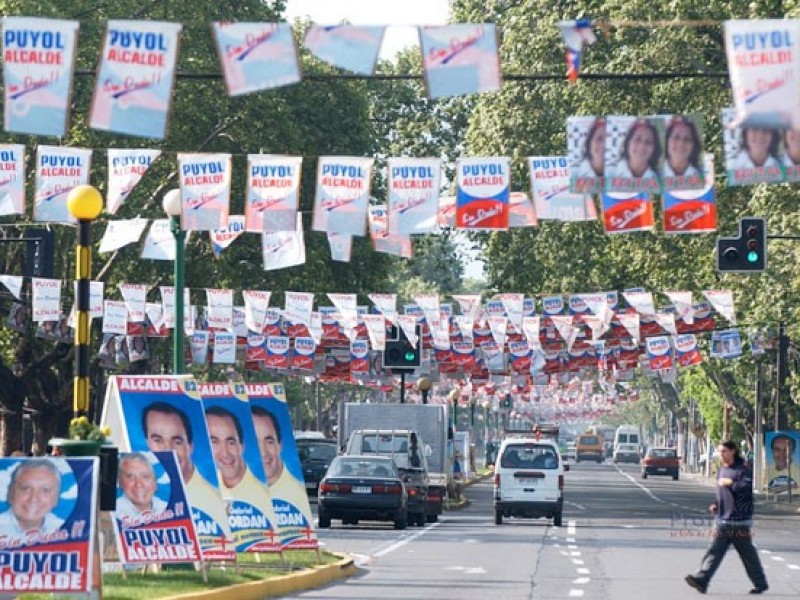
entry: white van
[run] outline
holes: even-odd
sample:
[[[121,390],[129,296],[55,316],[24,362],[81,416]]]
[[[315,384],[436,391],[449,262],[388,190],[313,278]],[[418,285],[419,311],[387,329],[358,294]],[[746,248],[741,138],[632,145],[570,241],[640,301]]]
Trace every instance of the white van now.
[[[615,435],[613,454],[613,462],[631,462],[639,464],[641,457],[642,439],[639,427],[634,425],[622,425],[617,428]]]
[[[556,441],[528,438],[509,438],[502,442],[495,465],[494,492],[495,524],[501,525],[504,517],[552,518],[555,526],[562,525],[564,472],[569,470],[569,466],[564,464]]]

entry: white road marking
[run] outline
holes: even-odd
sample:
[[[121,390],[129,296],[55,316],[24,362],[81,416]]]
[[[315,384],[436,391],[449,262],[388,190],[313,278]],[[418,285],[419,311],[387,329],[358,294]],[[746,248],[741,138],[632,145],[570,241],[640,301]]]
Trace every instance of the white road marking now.
[[[487,572],[483,567],[479,567],[450,566],[452,567],[446,567],[445,570],[452,571],[459,571],[465,574],[486,574]]]
[[[663,504],[667,502],[657,496],[648,488],[637,481],[630,475],[622,470],[619,466],[615,466],[618,472],[646,493],[650,498],[656,502]]]
[[[590,570],[587,568],[586,568],[580,567],[582,568],[577,568],[576,571],[577,573],[582,575],[586,575],[590,574]]]
[[[790,564],[789,564],[786,566],[790,569],[795,570],[800,570],[800,565]]]
[[[570,552],[570,555],[574,557],[579,557],[581,556],[581,552],[579,551],[574,551]]]
[[[584,563],[585,562],[581,559],[572,558],[572,560],[573,564],[578,565],[583,565]]]
[[[773,555],[773,556],[769,557],[773,560],[780,562],[785,562],[786,559],[782,557]]]
[[[423,529],[407,537],[403,538],[383,549],[373,554],[373,557],[379,558],[388,554],[396,550],[410,542],[415,540],[439,525],[441,524],[437,522],[429,525]]]
[[[569,550],[570,549],[576,549],[579,547],[575,544],[571,544],[567,546]]]
[[[475,544],[479,543],[479,540],[470,538],[470,539],[463,540],[461,543],[470,544]]]
[[[573,543],[575,542],[575,538],[573,537],[567,537],[565,541],[568,543]]]
[[[576,520],[572,520],[568,522],[568,528],[567,535],[571,536],[575,536],[576,534]]]
[[[366,565],[371,562],[371,557],[367,555],[353,553],[350,555],[354,557],[354,563],[357,567],[361,567]]]
[[[586,507],[577,503],[565,500],[564,503],[574,507],[579,510],[587,510]]]
[[[636,526],[628,524],[625,524],[621,526],[623,527],[621,528],[632,529],[636,528]]]
[[[582,585],[590,582],[592,578],[588,577],[581,577],[574,580],[573,580],[572,584],[575,585]]]
[[[569,592],[569,597],[582,597],[584,594],[584,590],[580,589],[571,589]]]
[[[771,551],[763,549],[760,549],[760,552],[763,554],[771,554]]]

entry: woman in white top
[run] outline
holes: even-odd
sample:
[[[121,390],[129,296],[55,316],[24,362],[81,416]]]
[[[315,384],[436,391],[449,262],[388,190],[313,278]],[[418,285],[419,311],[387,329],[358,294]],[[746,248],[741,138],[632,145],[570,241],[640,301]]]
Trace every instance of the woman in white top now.
[[[637,119],[627,132],[623,145],[621,160],[616,169],[615,176],[619,177],[642,178],[656,178],[661,154],[661,147],[657,130],[653,124],[645,119]]]
[[[783,164],[790,167],[800,165],[800,129],[787,129],[784,133],[784,142],[785,154],[783,158]]]
[[[606,131],[606,123],[604,117],[598,117],[592,124],[587,134],[584,144],[584,152],[581,160],[573,170],[572,179],[599,178],[603,177],[604,170],[604,155]]]
[[[692,120],[682,116],[673,116],[667,127],[665,137],[665,151],[664,178],[673,177],[680,177],[689,178],[701,175],[702,169],[700,162],[702,146],[699,134]]]
[[[778,158],[778,151],[780,136],[778,130],[756,127],[742,127],[742,136],[741,151],[728,166],[729,170],[762,168],[767,169],[780,168],[780,162]]]

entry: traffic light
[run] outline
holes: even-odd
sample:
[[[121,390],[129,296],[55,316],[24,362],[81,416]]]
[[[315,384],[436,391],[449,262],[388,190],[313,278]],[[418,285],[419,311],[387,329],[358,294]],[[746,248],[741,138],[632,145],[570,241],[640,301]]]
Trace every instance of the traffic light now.
[[[767,268],[766,227],[765,219],[754,217],[746,217],[739,220],[739,235],[735,238],[717,238],[717,268],[719,272],[761,273]]]
[[[43,229],[29,229],[25,232],[26,244],[26,258],[23,273],[27,277],[54,278],[54,231]]]
[[[392,333],[386,341],[385,348],[383,355],[383,368],[412,370],[420,366],[421,362],[421,330],[417,326],[417,333],[418,339],[416,348],[412,346],[406,337],[401,328],[393,328]]]
[[[506,409],[511,409],[513,405],[513,399],[510,393],[507,393],[503,399],[501,403],[501,408]]]

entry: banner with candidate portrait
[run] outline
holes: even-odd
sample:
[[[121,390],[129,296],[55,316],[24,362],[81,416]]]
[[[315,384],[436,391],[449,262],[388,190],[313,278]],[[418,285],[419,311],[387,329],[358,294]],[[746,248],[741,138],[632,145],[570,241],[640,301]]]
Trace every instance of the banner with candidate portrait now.
[[[4,175],[0,179],[0,216],[19,214],[24,214],[25,210],[25,146],[18,144],[1,144],[0,149],[0,171]]]
[[[699,190],[665,191],[662,196],[663,208],[664,233],[701,233],[717,231],[717,208],[714,184],[714,169],[713,154],[706,153],[704,159],[705,187]]]
[[[314,549],[318,547],[318,541],[312,525],[312,516],[306,488],[312,488],[316,484],[305,484],[283,385],[279,383],[246,383],[245,387],[249,398],[255,431],[257,438],[282,543],[284,549]]]
[[[437,223],[441,168],[441,160],[437,158],[389,158],[387,164],[388,180],[387,184],[388,228],[390,234],[409,235],[439,232]]]
[[[510,157],[475,157],[473,158],[460,158],[456,161],[457,185],[456,210],[456,228],[479,231],[508,230],[509,217],[510,171]]]
[[[291,25],[287,23],[245,22],[213,22],[212,27],[228,93],[230,97],[297,83],[302,79]]]
[[[604,188],[606,121],[605,117],[587,116],[569,116],[567,120],[567,159],[569,164],[570,178],[570,191],[574,193],[595,194],[601,192]]]
[[[91,149],[39,145],[37,148],[34,205],[34,221],[65,223],[76,223],[77,221],[68,210],[66,201],[69,193],[75,187],[89,183],[90,168],[92,153]]]
[[[112,439],[122,452],[152,452],[174,450],[176,453],[200,546],[203,560],[236,560],[224,502],[221,494],[201,398],[196,381],[189,375],[171,376],[113,376],[109,379],[101,423],[112,429]]]
[[[228,223],[231,179],[231,154],[188,153],[178,153],[179,179],[182,203],[181,218],[181,226],[183,230],[212,231],[225,227]]]
[[[765,433],[765,476],[767,491],[771,493],[787,492],[791,483],[792,491],[796,493],[800,476],[800,433],[796,431],[771,431]]]
[[[595,220],[597,216],[595,207],[590,195],[583,193],[574,193],[570,191],[570,173],[567,158],[563,157],[528,157],[528,163],[533,199],[534,212],[537,218],[543,220],[578,221]]]
[[[637,231],[650,231],[654,229],[654,217],[651,196],[641,193],[634,194],[626,193],[601,193],[604,231],[609,234],[626,233]]]
[[[64,137],[67,130],[79,21],[7,16],[2,18],[3,34],[4,130],[11,133]]]
[[[425,83],[429,98],[436,98],[500,90],[502,81],[499,57],[496,25],[492,23],[462,23],[439,26],[419,27],[420,44],[422,49]]]
[[[1,595],[34,592],[63,593],[90,591],[93,583],[94,570],[95,532],[99,466],[97,458],[48,458],[0,458],[0,591]]]
[[[120,559],[125,564],[180,563],[201,561],[201,548],[198,540],[177,457],[174,451],[136,452],[120,453],[118,461],[118,478],[115,510],[113,514],[113,522]]]
[[[294,232],[296,225],[296,217],[299,206],[299,191],[302,162],[302,157],[262,155],[248,154],[245,209],[246,230],[253,233],[272,232]]]
[[[763,127],[782,129],[800,126],[800,106],[797,101],[800,91],[800,54],[797,49],[800,38],[800,22],[794,19],[760,19],[756,20],[729,20],[724,22],[725,46],[731,87],[736,110],[736,123],[749,127]]]
[[[142,137],[161,139],[165,137],[175,75],[175,67],[181,24],[155,21],[111,20],[108,23],[99,65],[90,113],[89,126],[95,129]]]
[[[250,407],[244,384],[236,382],[199,384],[214,458],[220,478],[220,487],[226,503],[228,520],[237,552],[280,552],[282,547],[259,448]]]
[[[320,156],[318,162],[317,184],[312,226],[313,230],[362,236],[365,234],[369,201],[371,172],[374,159],[370,158],[338,156],[339,157]]]
[[[134,188],[144,176],[152,164],[160,155],[162,151],[155,149],[120,149],[111,148],[107,149],[108,157],[108,189],[106,195],[106,211],[110,214],[115,214]]]
[[[782,164],[785,160],[782,148],[783,131],[779,129],[744,125],[735,126],[735,108],[723,108],[722,113],[723,137],[727,182],[727,186],[751,185],[762,183],[780,183],[786,179]]]
[[[661,117],[608,116],[606,120],[604,182],[606,192],[635,194],[639,193],[652,194],[660,192],[660,178],[664,155],[664,123]]]

